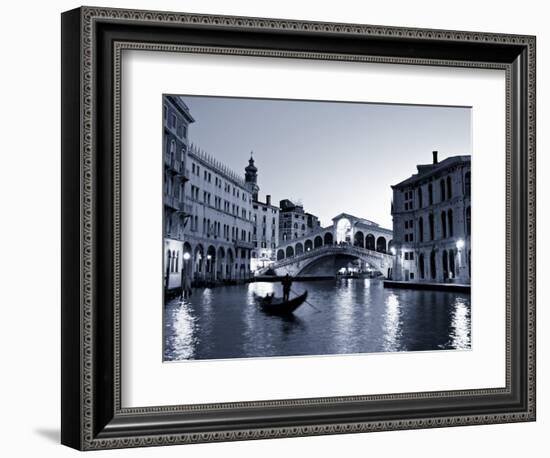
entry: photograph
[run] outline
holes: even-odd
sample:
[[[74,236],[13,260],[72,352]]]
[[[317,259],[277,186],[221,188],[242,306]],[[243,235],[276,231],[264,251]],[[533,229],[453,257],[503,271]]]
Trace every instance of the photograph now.
[[[358,101],[272,99],[176,94],[163,94],[162,99],[162,157],[158,172],[163,174],[163,265],[158,267],[163,284],[163,362],[226,359],[360,354],[384,352],[471,351],[471,205],[472,107],[378,103]]]

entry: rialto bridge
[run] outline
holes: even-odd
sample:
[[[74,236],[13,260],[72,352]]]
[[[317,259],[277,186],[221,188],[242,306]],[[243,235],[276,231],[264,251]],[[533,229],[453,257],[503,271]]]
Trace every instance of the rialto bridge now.
[[[387,276],[393,264],[393,256],[391,255],[392,231],[381,227],[374,222],[343,213],[333,218],[333,225],[318,230],[304,237],[294,239],[280,243],[276,251],[276,260],[257,273],[261,274],[271,271],[278,275],[318,275],[322,269],[330,268],[329,263],[345,262],[358,259],[366,263],[374,269]]]

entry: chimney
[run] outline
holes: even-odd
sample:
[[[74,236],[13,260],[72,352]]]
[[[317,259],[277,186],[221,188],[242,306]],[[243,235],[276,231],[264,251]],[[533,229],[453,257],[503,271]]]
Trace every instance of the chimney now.
[[[266,203],[267,205],[271,205],[271,195],[266,195]]]
[[[433,165],[438,164],[438,151],[432,151],[433,159]]]

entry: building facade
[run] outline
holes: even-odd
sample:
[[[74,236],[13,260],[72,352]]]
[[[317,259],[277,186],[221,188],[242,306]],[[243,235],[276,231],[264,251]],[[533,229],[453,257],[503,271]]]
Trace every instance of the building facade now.
[[[471,272],[470,250],[471,228],[471,157],[466,155],[450,157],[438,162],[438,152],[434,150],[432,164],[418,165],[416,174],[392,187],[393,191],[392,213],[393,221],[393,251],[395,251],[394,266],[391,273],[392,279],[399,281],[432,282],[451,282],[469,285]]]
[[[188,178],[187,168],[188,134],[189,125],[194,122],[187,106],[178,97],[166,96],[163,101],[163,159],[164,163],[163,190],[163,215],[164,235],[163,268],[164,286],[166,292],[182,287],[183,275],[184,249],[183,245],[185,226],[189,215],[185,202],[186,189]]]
[[[286,199],[280,201],[279,208],[279,243],[285,243],[291,240],[301,238],[318,231],[320,228],[320,223],[317,217],[310,213],[305,212],[303,206]]]
[[[264,267],[275,259],[275,251],[278,245],[279,235],[279,208],[271,204],[271,196],[267,194],[265,202],[259,201],[258,170],[251,155],[248,166],[245,169],[245,182],[253,197],[253,232],[252,239],[254,246],[251,256],[251,269],[253,273],[259,269]]]
[[[250,277],[250,266],[251,252],[254,246],[252,241],[253,227],[253,198],[252,193],[243,178],[215,159],[192,144],[188,152],[189,181],[186,193],[186,202],[190,212],[189,222],[184,231],[184,249],[190,254],[189,271],[195,282],[207,281],[212,282],[242,280]]]

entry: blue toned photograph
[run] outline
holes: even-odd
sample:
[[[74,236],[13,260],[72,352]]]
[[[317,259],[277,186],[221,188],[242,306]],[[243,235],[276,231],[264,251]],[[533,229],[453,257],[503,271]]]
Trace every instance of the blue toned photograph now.
[[[162,97],[163,253],[163,361],[205,360],[405,352],[471,349],[471,107],[226,97],[170,94]]]

